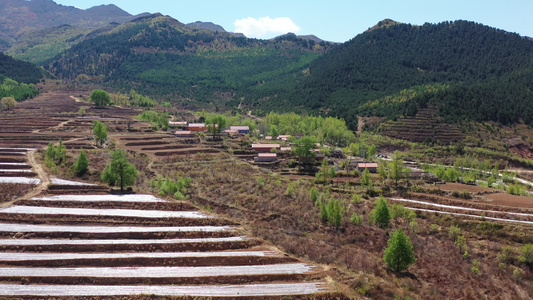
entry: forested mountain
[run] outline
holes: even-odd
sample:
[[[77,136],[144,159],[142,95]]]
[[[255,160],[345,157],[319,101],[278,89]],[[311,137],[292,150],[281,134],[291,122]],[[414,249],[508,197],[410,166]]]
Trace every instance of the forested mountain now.
[[[33,31],[46,29],[66,24],[78,27],[93,28],[104,26],[112,22],[124,23],[142,15],[133,16],[114,5],[103,5],[84,10],[69,6],[58,5],[51,0],[2,0],[0,3],[0,51],[4,51],[12,44],[25,34]]]
[[[113,29],[120,24],[114,23],[95,29],[90,28],[76,27],[69,25],[63,25],[47,29],[30,32],[22,37],[11,47],[5,53],[15,58],[41,65],[46,61],[51,59],[78,43],[85,40]]]
[[[0,53],[0,98],[7,97],[12,97],[19,101],[32,97],[38,94],[37,88],[36,90],[33,84],[38,82],[43,76],[43,70],[30,63],[21,61]]]
[[[314,114],[334,115],[345,118],[350,126],[355,129],[358,115],[374,115],[395,118],[401,115],[414,115],[421,108],[431,105],[439,108],[439,113],[447,120],[452,122],[464,119],[491,120],[505,124],[517,122],[533,123],[531,116],[533,105],[533,42],[528,38],[468,21],[446,22],[416,26],[385,20],[349,41],[340,45],[301,38],[293,34],[287,34],[271,40],[261,40],[238,37],[212,26],[207,30],[190,27],[160,13],[136,19],[121,25],[115,24],[96,32],[76,32],[69,28],[57,28],[51,35],[63,30],[58,46],[66,47],[65,52],[45,62],[45,67],[54,74],[65,79],[95,80],[116,89],[128,91],[132,88],[144,94],[175,101],[194,101],[232,107],[250,108],[259,114],[275,111],[304,111]]]
[[[46,68],[56,75],[64,79],[95,78],[108,85],[128,90],[132,88],[146,94],[175,99],[192,99],[202,101],[212,101],[230,98],[238,92],[246,91],[251,86],[262,85],[269,82],[278,82],[291,79],[294,74],[306,69],[312,61],[335,45],[323,42],[319,44],[291,36],[278,38],[270,41],[243,38],[224,32],[197,29],[165,16],[155,14],[123,24],[108,32],[80,42],[47,63]]]
[[[20,83],[37,83],[43,76],[42,70],[37,67],[33,64],[15,59],[9,56],[0,53],[0,81],[2,81],[6,78],[12,79]]]
[[[533,107],[533,81],[530,80],[533,54],[533,42],[517,35],[467,21],[447,22],[417,26],[389,21],[379,25],[330,51],[313,62],[308,72],[298,78],[300,82],[287,91],[269,99],[269,107],[300,107],[344,117],[354,127],[357,115],[364,114],[384,115],[392,117],[402,114],[414,114],[420,106],[430,103],[438,105],[441,113],[451,120],[459,118],[491,119],[505,123],[528,119],[525,108]],[[262,99],[268,95],[259,89],[245,99],[255,107],[265,107]],[[395,98],[401,91],[415,88],[419,91],[408,98]],[[397,101],[380,101],[370,109],[367,102],[381,99],[390,96]],[[493,109],[510,106],[496,116]],[[436,84],[446,85],[445,90],[431,88]],[[506,91],[512,88],[513,92]]]
[[[199,29],[209,30],[214,31],[227,32],[222,26],[215,24],[211,22],[206,22],[196,21],[198,22],[189,23],[186,25]],[[245,35],[241,33],[236,33],[228,32],[235,36],[240,37],[245,37]]]

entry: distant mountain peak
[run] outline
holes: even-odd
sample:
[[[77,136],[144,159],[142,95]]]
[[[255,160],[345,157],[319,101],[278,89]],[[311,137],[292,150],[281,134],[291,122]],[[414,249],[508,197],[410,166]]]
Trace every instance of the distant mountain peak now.
[[[107,5],[103,5],[95,6],[85,10],[86,12],[99,13],[104,13],[105,15],[109,15],[119,17],[128,17],[132,15],[117,6],[113,4],[109,4]]]
[[[387,18],[379,22],[374,26],[368,29],[366,32],[369,32],[378,29],[384,28],[388,28],[392,26],[401,24],[403,23],[399,22]]]
[[[230,34],[237,37],[245,37],[245,35],[241,33],[235,33],[226,31],[223,27],[217,24],[211,23],[213,22],[207,22],[197,21],[195,22],[186,24],[186,25],[199,29],[215,31],[231,33]]]
[[[197,22],[189,23],[187,25],[200,29],[216,31],[219,31],[226,32],[226,31],[222,26],[209,22],[195,21]]]

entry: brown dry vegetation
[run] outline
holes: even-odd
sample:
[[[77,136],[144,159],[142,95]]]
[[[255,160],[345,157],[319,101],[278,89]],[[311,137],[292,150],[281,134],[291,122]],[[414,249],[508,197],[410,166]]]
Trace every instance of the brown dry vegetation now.
[[[191,200],[203,207],[238,220],[250,227],[255,235],[263,238],[293,255],[332,266],[330,271],[334,279],[343,284],[343,291],[354,297],[364,296],[377,299],[409,296],[415,299],[440,298],[465,298],[478,299],[486,295],[510,299],[533,296],[533,289],[531,285],[531,272],[527,267],[516,264],[523,272],[522,282],[516,282],[512,276],[513,266],[501,265],[498,257],[504,245],[514,245],[515,249],[526,241],[521,238],[533,234],[531,228],[515,225],[501,225],[475,220],[464,220],[440,214],[417,214],[418,230],[409,232],[418,262],[402,275],[388,271],[381,259],[390,233],[400,226],[407,230],[407,221],[402,219],[394,221],[391,228],[383,229],[368,224],[368,213],[374,208],[373,199],[363,200],[358,204],[352,203],[351,198],[356,189],[346,191],[344,185],[332,187],[330,196],[340,200],[346,207],[343,224],[339,230],[324,224],[319,217],[319,210],[309,199],[309,190],[314,184],[312,179],[290,180],[267,170],[257,168],[232,158],[226,154],[201,154],[186,157],[176,156],[154,163],[152,168],[156,173],[173,177],[190,176],[193,181]],[[464,257],[452,239],[448,238],[447,229],[453,224],[458,225],[467,239],[469,257]],[[358,227],[347,220],[354,211],[363,216],[363,224]],[[471,269],[474,258],[480,261],[480,274],[473,274]],[[290,184],[295,187],[294,194],[287,194],[287,188]],[[429,233],[431,224],[437,224],[438,231]],[[264,179],[264,185],[257,183],[259,177]]]
[[[235,158],[222,150],[220,145],[196,139],[189,141],[176,139],[172,135],[150,132],[146,123],[132,123],[134,132],[127,132],[128,121],[137,111],[115,107],[102,109],[87,110],[92,118],[100,118],[109,127],[111,143],[128,151],[129,159],[140,171],[134,192],[157,192],[150,189],[150,180],[162,175],[175,179],[184,176],[191,176],[193,185],[188,191],[189,200],[202,208],[230,218],[236,222],[224,221],[224,224],[241,223],[255,235],[283,249],[291,255],[326,265],[329,275],[340,284],[340,290],[350,297],[380,299],[404,298],[421,299],[481,299],[485,297],[497,299],[533,298],[533,274],[529,267],[519,263],[516,257],[520,246],[532,240],[533,232],[531,227],[509,223],[499,224],[478,219],[464,219],[441,214],[417,213],[417,228],[410,227],[404,217],[393,221],[391,227],[383,229],[369,223],[369,213],[374,207],[374,199],[365,195],[359,204],[352,201],[353,193],[367,195],[366,190],[359,188],[359,179],[344,177],[329,186],[329,197],[340,200],[345,209],[343,222],[339,229],[325,224],[319,218],[319,209],[309,199],[309,190],[316,185],[325,194],[326,187],[316,184],[312,176],[280,175],[270,169],[258,168]],[[30,147],[34,146],[45,147],[48,142],[57,142],[60,135],[66,145],[71,145],[67,161],[57,169],[56,177],[98,183],[101,172],[110,159],[109,149],[93,149],[91,120],[77,120],[77,109],[88,104],[72,101],[69,91],[60,91],[27,101],[20,105],[12,116],[3,116],[2,122],[11,126],[0,133],[1,144]],[[417,262],[404,273],[396,274],[387,269],[381,258],[390,233],[401,227],[408,233],[414,246]],[[459,199],[449,196],[456,186],[443,186],[441,191],[433,191],[433,187],[422,186],[422,192],[409,194],[405,185],[399,192],[400,196],[422,199],[445,204],[455,204]],[[129,218],[80,217],[79,221],[89,224],[128,225],[141,221],[148,225],[169,225],[173,224]],[[72,167],[81,147],[85,148],[89,161],[89,172],[79,178],[74,175]],[[461,205],[487,209],[499,209],[485,204],[477,197],[490,197],[492,191],[478,188],[468,188],[475,198],[470,202],[462,201]],[[466,258],[447,233],[451,225],[457,225],[466,239],[469,254]],[[32,187],[17,185],[1,185],[0,201],[11,201],[13,196],[25,194]],[[58,216],[31,220],[21,215],[6,215],[11,222],[49,222]],[[13,126],[29,117],[42,119],[35,128]],[[515,256],[501,260],[503,246],[511,246]],[[381,186],[374,176],[374,184],[380,189],[392,196],[390,182]],[[353,212],[364,218],[360,226],[348,222]],[[522,272],[521,280],[515,280],[512,273],[516,267]],[[480,261],[478,274],[471,272],[474,260]],[[230,148],[239,149],[238,141],[232,142],[224,141]],[[452,139],[462,137],[454,127]],[[73,217],[65,217],[63,222],[77,222]],[[96,249],[78,249],[89,252]],[[21,161],[14,156],[11,161]]]

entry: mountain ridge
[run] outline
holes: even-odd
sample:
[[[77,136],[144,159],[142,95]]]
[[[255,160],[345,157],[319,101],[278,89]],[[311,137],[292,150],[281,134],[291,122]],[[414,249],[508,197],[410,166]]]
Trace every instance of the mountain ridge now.
[[[51,0],[34,0],[30,1],[22,0],[3,0],[0,6],[0,51],[4,51],[11,45],[17,41],[23,35],[33,31],[46,29],[66,24],[78,27],[90,28],[101,27],[113,22],[122,23],[129,21],[139,16],[146,15],[145,13],[134,16],[126,12],[115,5],[102,5],[93,7],[85,10],[70,6],[65,6],[57,4]]]

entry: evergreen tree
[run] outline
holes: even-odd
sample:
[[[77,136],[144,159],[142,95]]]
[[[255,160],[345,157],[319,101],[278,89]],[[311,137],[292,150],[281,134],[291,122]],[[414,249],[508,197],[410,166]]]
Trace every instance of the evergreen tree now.
[[[373,214],[375,223],[382,228],[388,227],[390,223],[391,218],[389,209],[386,201],[384,197],[380,196],[376,203],[376,206]]]
[[[99,121],[94,121],[93,128],[93,133],[98,144],[101,146],[107,141],[107,130],[106,125]]]
[[[128,163],[125,152],[119,149],[112,153],[112,159],[110,163],[106,167],[104,171],[101,176],[101,180],[107,183],[112,186],[116,185],[120,185],[121,191],[122,193],[125,186],[133,185],[138,175],[138,172],[133,164]]]
[[[383,259],[384,261],[391,270],[395,272],[401,272],[406,270],[412,264],[416,262],[416,258],[414,255],[413,245],[410,242],[409,237],[404,234],[402,229],[400,227],[391,237],[388,241],[388,246],[385,250],[385,253]]]
[[[370,186],[372,182],[371,177],[370,171],[366,168],[365,169],[361,177],[360,184],[361,182],[361,187]]]
[[[75,170],[78,175],[80,176],[84,174],[88,169],[89,163],[88,159],[84,150],[82,149],[79,156],[74,165]]]

